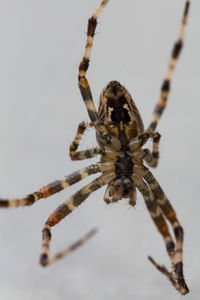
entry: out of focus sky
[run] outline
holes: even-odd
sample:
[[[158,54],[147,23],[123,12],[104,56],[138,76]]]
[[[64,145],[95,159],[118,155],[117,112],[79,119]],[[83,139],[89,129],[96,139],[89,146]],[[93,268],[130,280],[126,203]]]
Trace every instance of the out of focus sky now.
[[[87,20],[101,2],[96,0],[53,1],[1,0],[0,7],[0,130],[0,197],[19,197],[36,190],[41,186],[90,164],[92,161],[70,162],[68,148],[75,134],[79,122],[89,120],[77,86],[77,70],[84,51],[87,26]],[[0,209],[0,298],[4,300],[44,300],[66,299],[83,300],[119,300],[124,299],[151,300],[173,300],[180,299],[180,295],[175,291],[166,278],[153,268],[147,259],[147,255],[151,255],[160,263],[169,266],[169,262],[162,239],[150,218],[142,197],[138,192],[137,207],[131,208],[124,201],[108,206],[103,202],[104,187],[94,194],[76,211],[53,229],[52,254],[61,250],[80,237],[94,226],[99,228],[98,234],[85,245],[68,257],[44,270],[38,263],[41,244],[41,230],[49,214],[90,178],[65,191],[48,199],[42,200],[31,207],[8,210]],[[88,75],[96,105],[102,88],[111,80],[117,80],[127,87],[138,107],[143,118],[145,126],[150,122],[154,105],[158,98],[160,86],[167,66],[173,43],[177,36],[185,0],[161,0],[111,0],[99,20]],[[185,231],[184,256],[185,278],[192,292],[186,298],[190,300],[199,298],[200,261],[199,257],[200,249],[199,218],[200,211],[199,190],[199,116],[200,74],[199,61],[200,45],[199,32],[200,20],[199,16],[200,6],[199,1],[192,1],[184,49],[175,72],[168,106],[159,124],[158,129],[162,136],[160,149],[161,157],[159,166],[153,172],[175,208]],[[90,131],[84,137],[81,149],[96,145],[94,133]]]

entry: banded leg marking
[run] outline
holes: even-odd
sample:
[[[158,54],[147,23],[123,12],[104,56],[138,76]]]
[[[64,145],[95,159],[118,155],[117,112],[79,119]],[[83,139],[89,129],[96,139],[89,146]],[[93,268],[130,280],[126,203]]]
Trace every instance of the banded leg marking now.
[[[46,198],[63,190],[76,183],[90,175],[95,174],[102,171],[101,170],[98,164],[94,164],[87,167],[81,169],[65,177],[61,180],[56,180],[45,186],[40,189],[40,190],[28,195],[27,196],[23,198],[13,199],[0,199],[0,207],[6,207],[4,208],[10,207],[29,206],[33,204],[40,199],[45,198]]]
[[[97,24],[97,20],[101,13],[104,8],[108,2],[108,0],[103,0],[105,1],[102,1],[98,8],[92,16],[88,21],[87,37],[84,55],[79,67],[78,82],[79,80],[79,87],[89,115],[91,121],[98,121],[98,114],[95,106],[90,88],[86,75],[89,65],[93,43],[93,42],[95,31]]]
[[[136,185],[138,189],[141,193],[145,201],[145,203],[152,218],[158,230],[164,239],[166,246],[167,251],[171,259],[173,258],[174,252],[174,243],[172,238],[169,232],[167,224],[164,218],[163,217],[162,212],[156,200],[154,195],[151,190],[148,186],[142,179],[142,178],[136,175],[132,176],[134,184]]]
[[[155,147],[155,142],[154,142],[154,146],[153,150],[158,151],[158,147],[157,147],[159,142],[160,136],[161,135],[157,132],[144,131],[143,133],[136,138],[133,139],[128,143],[127,148],[128,148],[130,152],[134,152],[141,149],[140,148],[148,141],[148,139],[152,138],[154,140],[152,141],[156,141],[157,145]]]
[[[173,73],[178,59],[183,46],[184,37],[185,33],[185,29],[187,22],[190,4],[190,0],[186,0],[185,5],[184,11],[181,24],[179,35],[177,40],[175,44],[174,45],[169,63],[165,77],[163,83],[161,87],[161,93],[160,98],[157,103],[154,110],[153,114],[153,118],[148,128],[148,130],[153,131],[155,130],[168,101],[168,97],[170,90],[170,85],[172,78]]]
[[[101,149],[98,147],[93,148],[82,151],[77,151],[78,148],[83,135],[86,129],[86,128],[90,127],[95,126],[95,123],[87,123],[83,122],[79,124],[76,135],[73,141],[70,146],[70,156],[72,160],[83,160],[85,159],[92,158],[102,153]]]
[[[148,257],[149,259],[158,270],[166,276],[177,290],[183,295],[188,293],[189,291],[183,277],[178,273],[176,271],[176,265],[174,265],[175,256],[176,250],[174,251],[174,243],[168,229],[168,227],[162,215],[161,210],[152,191],[149,188],[145,182],[139,177],[133,174],[133,178],[134,182],[139,190],[142,194],[144,198],[145,202],[153,220],[159,231],[163,237],[166,245],[167,251],[170,257],[172,263],[172,267],[175,271],[175,275],[174,273],[167,272],[169,271],[163,266],[161,266],[154,261],[151,257]]]
[[[74,250],[80,246],[86,241],[93,235],[94,231],[89,232],[86,236],[75,243],[62,252],[56,255],[49,259],[49,252],[51,237],[51,228],[57,224],[74,210],[92,193],[100,188],[114,178],[114,172],[106,176],[102,175],[88,184],[77,192],[66,201],[62,204],[51,214],[46,222],[44,227],[42,231],[42,248],[40,258],[40,262],[43,267],[53,262],[70,253]]]
[[[173,268],[174,272],[178,277],[177,281],[181,289],[183,294],[185,294],[189,292],[189,290],[185,282],[183,272],[183,235],[184,237],[183,229],[178,220],[176,216],[176,214],[171,204],[167,198],[158,182],[151,172],[146,168],[145,167],[145,171],[143,173],[143,177],[147,182],[155,196],[157,200],[157,202],[168,221],[171,223],[174,233],[176,239],[175,252],[172,263]]]
[[[62,258],[65,256],[69,255],[72,252],[87,242],[97,231],[95,228],[91,230],[87,233],[81,238],[72,244],[64,250],[56,254],[50,258],[49,259],[46,255],[46,252],[49,252],[49,246],[51,238],[51,231],[49,226],[45,225],[45,226],[42,233],[44,238],[46,238],[46,242],[43,242],[43,251],[44,251],[40,258],[40,262],[42,266],[46,266],[53,263]],[[48,264],[47,262],[48,260]]]
[[[186,291],[185,289],[180,288],[180,285],[179,285],[177,276],[174,276],[176,275],[169,272],[168,271],[165,267],[166,266],[161,266],[155,262],[153,258],[149,256],[148,258],[151,262],[157,269],[158,270],[166,276],[178,292],[179,292],[183,295],[187,294],[190,291]]]
[[[151,153],[148,149],[145,149],[146,153],[145,158],[144,158],[147,163],[150,167],[157,167],[159,159],[159,144],[161,136],[158,132],[157,135],[158,136],[153,137],[153,149]]]
[[[92,148],[85,150],[76,152],[73,156],[73,157],[70,158],[73,160],[83,160],[96,157],[96,156],[101,154],[102,152],[100,148],[98,147],[94,147],[96,148]]]

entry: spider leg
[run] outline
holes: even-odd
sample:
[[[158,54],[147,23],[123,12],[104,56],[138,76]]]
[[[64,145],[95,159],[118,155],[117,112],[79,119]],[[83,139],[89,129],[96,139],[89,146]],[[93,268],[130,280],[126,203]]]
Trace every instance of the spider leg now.
[[[170,91],[170,85],[173,73],[178,59],[183,46],[183,42],[185,33],[185,28],[187,23],[188,15],[190,4],[190,0],[186,0],[185,5],[184,11],[181,24],[179,35],[177,40],[175,44],[174,45],[173,49],[165,77],[163,83],[161,87],[161,93],[160,98],[156,104],[153,114],[153,118],[148,128],[149,131],[151,132],[155,130],[162,114],[166,106],[168,100],[168,96]]]
[[[175,275],[169,272],[168,271],[165,267],[166,266],[161,266],[155,262],[153,258],[149,256],[148,258],[153,265],[162,273],[166,276],[167,276],[170,281],[175,288],[176,289],[180,292],[180,287],[176,280],[175,280],[174,276]],[[183,290],[183,295],[186,294],[185,290]]]
[[[33,204],[40,199],[49,197],[50,196],[63,190],[76,183],[90,175],[95,174],[99,172],[101,172],[101,164],[93,164],[89,166],[81,169],[75,172],[74,172],[60,180],[56,180],[45,186],[41,188],[37,191],[24,197],[25,198],[11,199],[0,199],[0,207],[5,207],[3,208],[9,207],[28,206]]]
[[[173,258],[174,254],[174,243],[172,238],[169,232],[168,227],[164,218],[163,217],[162,212],[151,190],[141,177],[138,176],[134,174],[132,177],[135,185],[141,193],[144,199],[150,214],[159,232],[160,232],[164,239],[166,246],[167,251],[171,259]]]
[[[74,155],[72,157],[70,152],[70,155],[72,160],[82,160],[91,158],[96,157],[96,156],[101,154],[102,152],[102,151],[99,147],[96,147],[88,149],[82,151],[78,151],[72,154]]]
[[[158,230],[163,237],[165,242],[167,251],[170,257],[175,274],[168,272],[166,268],[157,264],[151,257],[149,257],[150,261],[155,265],[157,269],[167,276],[170,281],[181,294],[188,294],[189,290],[184,280],[182,272],[178,272],[181,270],[177,270],[176,262],[177,256],[177,248],[174,249],[174,243],[171,236],[166,222],[162,214],[161,209],[153,192],[143,180],[142,178],[136,175],[132,175],[134,182],[141,193],[142,194],[148,209],[153,220]],[[180,268],[180,263],[179,266]]]
[[[98,147],[93,148],[82,151],[77,151],[78,148],[82,137],[86,128],[94,126],[95,123],[87,123],[83,122],[79,124],[76,135],[73,141],[70,146],[70,156],[72,160],[81,160],[85,159],[92,158],[102,153],[101,149]]]
[[[153,138],[153,147],[152,152],[147,149],[143,150],[146,152],[145,158],[144,156],[144,159],[150,167],[157,167],[159,159],[159,143],[161,135],[158,132],[156,137],[155,135]]]
[[[108,2],[108,0],[103,0],[97,9],[92,16],[88,21],[87,37],[84,56],[80,64],[79,69],[78,79],[80,91],[82,95],[84,101],[90,118],[92,122],[98,121],[99,117],[95,106],[89,84],[86,77],[86,73],[88,69],[90,60],[91,52],[92,49],[94,36],[97,23],[97,20],[102,11]]]
[[[108,126],[110,122],[104,121],[98,121],[94,122],[88,122],[90,123],[81,122],[78,127],[76,135],[73,141],[70,146],[70,156],[72,160],[81,160],[95,157],[96,156],[102,154],[104,154],[104,146],[108,146],[106,149],[107,155],[110,150],[108,149],[110,145],[110,147],[115,149],[121,149],[121,144],[118,139],[119,138],[113,137],[111,136],[109,132]],[[88,149],[81,151],[77,151],[78,148],[82,137],[85,131],[85,130],[90,127],[94,127],[97,131],[97,141],[98,139],[100,145],[102,145],[102,148],[97,147]],[[153,133],[154,136],[157,133]],[[113,157],[113,151],[111,156]]]
[[[132,192],[129,196],[130,197],[129,200],[129,204],[134,207],[136,204],[137,196],[137,192],[135,187],[133,187]]]
[[[121,188],[117,190],[115,183],[116,182],[110,182],[107,187],[104,195],[104,201],[108,204],[116,202],[122,198],[123,190],[122,186]]]
[[[161,137],[159,133],[157,132],[151,132],[145,131],[142,133],[137,137],[132,139],[127,145],[127,147],[130,152],[134,152],[141,149],[143,145],[147,142],[149,138],[153,138],[153,153],[158,153],[158,145],[160,137]],[[146,154],[148,157],[148,151],[144,150],[147,152]],[[155,156],[160,156],[157,154],[155,154]]]
[[[93,235],[94,231],[89,232],[87,235],[77,242],[72,245],[62,252],[56,255],[49,259],[49,252],[51,237],[51,228],[57,224],[74,210],[92,193],[108,183],[113,179],[115,175],[114,172],[106,175],[102,175],[91,182],[77,192],[66,201],[62,204],[51,214],[46,222],[44,227],[42,231],[42,248],[40,258],[40,262],[43,267],[53,262],[70,253],[78,247],[82,245],[89,237]]]
[[[158,182],[151,172],[146,168],[145,169],[145,173],[144,171],[143,177],[147,182],[152,190],[162,211],[167,219],[171,224],[173,229],[176,240],[175,251],[175,253],[173,261],[173,265],[174,271],[177,275],[179,279],[178,280],[179,285],[183,287],[186,290],[188,290],[187,286],[184,280],[183,269],[183,240],[184,234],[183,229],[176,216],[176,214],[171,204],[167,198]]]
[[[69,254],[81,246],[89,240],[97,231],[98,230],[94,228],[87,233],[81,238],[71,245],[65,249],[65,250],[58,253],[50,258],[49,257],[48,264],[48,265],[53,263],[60,259]],[[42,265],[44,266],[46,266],[47,265]],[[42,264],[42,262],[40,263]]]

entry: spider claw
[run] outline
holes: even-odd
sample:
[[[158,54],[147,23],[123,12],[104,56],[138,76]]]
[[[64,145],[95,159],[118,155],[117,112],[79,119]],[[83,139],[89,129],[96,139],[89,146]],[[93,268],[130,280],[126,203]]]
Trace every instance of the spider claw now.
[[[150,256],[148,256],[148,258],[155,267],[169,279],[172,284],[176,289],[179,292],[183,295],[187,295],[185,294],[189,293],[189,290],[187,286],[183,277],[183,276],[178,275],[168,271],[166,267],[163,264],[162,266],[155,262],[155,260]]]

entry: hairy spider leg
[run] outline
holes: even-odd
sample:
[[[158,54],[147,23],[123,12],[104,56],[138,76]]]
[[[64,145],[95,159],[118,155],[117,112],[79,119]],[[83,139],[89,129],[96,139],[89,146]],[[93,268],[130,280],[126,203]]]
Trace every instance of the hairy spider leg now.
[[[70,158],[73,160],[82,160],[91,158],[95,157],[100,154],[102,154],[102,150],[98,147],[92,148],[85,150],[81,151],[77,151],[78,148],[81,140],[83,136],[85,130],[89,127],[93,127],[94,125],[94,123],[89,123],[81,122],[78,127],[76,135],[73,141],[70,146]]]
[[[90,88],[86,75],[89,65],[91,53],[95,31],[97,24],[97,20],[102,11],[108,2],[108,0],[105,0],[101,2],[101,3],[90,19],[88,21],[87,37],[84,55],[79,67],[79,72],[78,77],[79,87],[88,112],[90,118],[92,122],[98,121],[99,119],[97,111],[95,106]]]
[[[117,137],[112,136],[109,131],[110,129],[111,122],[107,121],[97,121],[95,122],[86,122],[88,123],[82,122],[80,123],[75,137],[73,141],[70,146],[70,156],[72,160],[81,160],[85,159],[92,158],[98,155],[103,155],[106,151],[107,156],[109,151],[108,147],[114,148],[115,150],[121,148],[121,145]],[[77,151],[78,148],[82,137],[83,137],[84,132],[88,127],[93,127],[97,130],[97,135],[100,134],[98,137],[101,142],[103,145],[101,148],[97,147],[92,148],[81,151]],[[152,134],[155,135],[155,133]]]
[[[56,254],[50,258],[48,260],[48,265],[49,265],[64,257],[65,256],[69,255],[71,253],[84,244],[98,231],[96,230],[98,229],[94,228],[87,233],[80,239],[78,240],[74,243],[68,247],[63,251],[60,252]],[[47,265],[42,265],[45,266]]]
[[[166,244],[166,248],[170,258],[173,258],[174,252],[174,243],[172,238],[169,232],[167,224],[162,214],[162,212],[151,190],[141,177],[135,174],[133,176],[133,180],[138,189],[141,193],[145,201],[146,205],[155,224],[158,230],[161,234],[163,237]],[[137,172],[137,169],[134,171]]]
[[[49,259],[49,252],[51,237],[51,228],[57,224],[74,210],[91,194],[103,186],[107,184],[115,177],[115,173],[109,173],[106,175],[102,175],[91,182],[77,192],[66,201],[62,204],[51,214],[46,222],[44,227],[42,231],[42,248],[40,258],[40,262],[43,267],[51,263],[56,261],[65,255],[70,253],[78,247],[82,245],[90,237],[93,235],[94,231],[90,231],[87,235],[77,242],[62,252],[56,255]]]
[[[185,289],[180,288],[180,286],[176,280],[177,278],[175,280],[175,275],[169,272],[165,267],[166,266],[161,266],[155,262],[153,258],[149,256],[148,257],[148,258],[150,261],[157,269],[158,270],[166,276],[178,292],[179,292],[183,295],[187,294],[189,291]]]
[[[166,246],[166,248],[172,263],[173,270],[176,252],[176,247],[174,251],[174,243],[169,231],[168,227],[163,215],[162,216],[162,211],[153,192],[144,181],[141,177],[134,174],[132,177],[133,177],[134,182],[141,193],[142,194],[146,204],[147,208],[148,209],[153,220],[158,230],[161,234],[163,236]],[[168,278],[178,291],[182,294],[186,294],[190,291],[189,290],[185,282],[182,274],[175,272],[175,274],[168,272],[166,268],[164,266],[160,266],[150,257],[149,256],[150,261],[155,265],[158,270],[168,277]],[[136,173],[138,173],[138,169],[134,171],[136,171]]]
[[[161,91],[160,98],[156,104],[155,107],[153,114],[153,118],[148,128],[149,132],[155,131],[156,128],[163,112],[166,106],[168,100],[168,96],[170,91],[170,85],[172,78],[173,73],[181,51],[182,50],[185,32],[185,28],[187,23],[188,15],[190,4],[190,0],[187,0],[185,3],[184,11],[181,24],[180,30],[177,41],[176,41],[174,45],[169,63],[167,69],[166,75],[165,75],[163,83],[161,87]]]
[[[175,253],[173,261],[173,267],[174,271],[178,276],[178,282],[184,289],[188,290],[187,286],[184,280],[183,269],[183,242],[184,234],[183,229],[178,220],[176,216],[176,214],[171,204],[164,193],[160,185],[156,179],[150,171],[146,167],[143,174],[143,177],[147,182],[155,196],[160,207],[165,216],[172,226],[176,240],[175,251]]]
[[[157,140],[159,138],[160,134],[157,132],[151,132],[145,131],[142,133],[137,137],[132,139],[127,145],[127,147],[128,151],[133,152],[134,152],[141,149],[148,140],[148,139],[153,138],[153,140]],[[157,144],[160,141],[156,141]],[[153,150],[155,149],[155,145],[154,145],[154,149]],[[156,150],[157,151],[158,147]],[[155,144],[155,142],[153,143]]]
[[[56,180],[45,186],[41,188],[37,191],[24,197],[25,198],[11,199],[0,199],[0,207],[5,207],[5,208],[9,207],[28,206],[32,205],[40,199],[50,197],[50,196],[59,192],[78,182],[87,177],[91,175],[96,173],[101,172],[100,164],[93,164],[89,166],[81,169],[75,172],[74,172],[60,180]]]
[[[156,134],[153,138],[153,148],[151,152],[149,149],[145,149],[146,154],[144,158],[144,159],[148,165],[148,166],[153,167],[157,167],[159,159],[159,144],[161,136],[158,132],[156,137]]]

